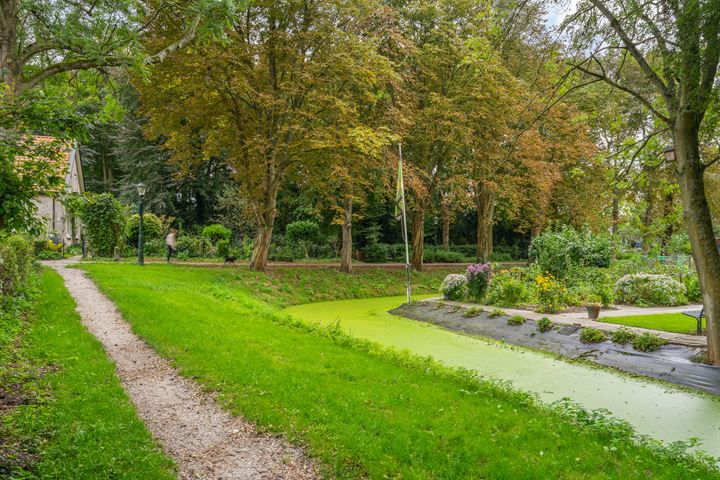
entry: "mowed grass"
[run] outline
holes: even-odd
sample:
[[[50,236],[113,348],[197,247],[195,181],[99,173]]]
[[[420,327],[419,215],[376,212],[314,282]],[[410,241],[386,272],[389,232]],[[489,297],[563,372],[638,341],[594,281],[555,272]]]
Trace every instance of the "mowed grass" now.
[[[335,269],[314,268],[279,267],[270,269],[267,273],[254,272],[246,268],[228,269],[217,270],[211,278],[229,278],[237,284],[241,285],[257,299],[279,307],[322,301],[402,295],[406,293],[407,272],[401,269],[366,268],[358,269],[350,276]],[[439,286],[447,273],[461,273],[465,268],[457,267],[430,269],[422,273],[411,272],[412,293],[419,295],[435,294],[439,296]]]
[[[670,313],[668,314],[658,314],[615,317],[602,317],[599,321],[610,323],[658,330],[686,334],[696,334],[697,328],[697,321],[692,317],[678,313]],[[705,319],[702,320],[703,330],[706,326]]]
[[[42,274],[39,297],[24,327],[27,331],[21,339],[12,363],[0,365],[0,377],[4,387],[21,392],[28,403],[4,411],[0,419],[0,444],[5,444],[5,456],[0,455],[0,478],[78,479],[175,479],[173,463],[161,452],[140,420],[115,375],[114,368],[98,341],[84,329],[75,310],[75,305],[57,274],[46,269]],[[29,456],[30,461],[21,466],[11,457],[18,453]]]
[[[227,270],[148,265],[83,265],[106,294],[114,300],[135,331],[182,372],[218,392],[218,399],[235,414],[243,415],[266,430],[286,435],[290,440],[305,445],[309,453],[321,462],[323,474],[340,478],[470,479],[487,478],[511,479],[586,478],[709,478],[712,474],[702,469],[693,471],[687,464],[655,456],[651,451],[623,441],[613,442],[610,435],[577,427],[552,410],[536,405],[530,397],[440,367],[437,363],[386,350],[345,336],[332,329],[313,328],[282,315],[277,308],[255,298],[260,277],[246,284],[247,275]],[[318,296],[319,287],[297,282],[297,277],[319,279],[319,273],[292,270],[278,291],[295,288],[314,288],[317,294],[296,291],[297,297]],[[271,303],[280,304],[290,301],[293,292],[285,292]],[[281,273],[275,271],[265,286],[284,281]],[[350,280],[331,284],[337,290]],[[345,296],[342,291],[327,294]]]

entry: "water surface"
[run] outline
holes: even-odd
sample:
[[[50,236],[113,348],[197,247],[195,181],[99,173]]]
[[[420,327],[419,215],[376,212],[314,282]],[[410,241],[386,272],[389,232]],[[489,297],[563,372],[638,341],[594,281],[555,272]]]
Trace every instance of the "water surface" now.
[[[516,388],[536,393],[542,401],[550,402],[567,397],[587,409],[608,409],[613,416],[629,421],[639,433],[668,442],[696,437],[702,441],[702,449],[713,456],[720,457],[720,398],[689,392],[605,370],[555,359],[543,354],[445,330],[436,326],[391,315],[388,311],[403,303],[405,297],[383,297],[385,298],[322,302],[290,307],[284,311],[302,320],[324,324],[336,322],[351,335],[425,356],[431,356],[448,365],[472,369],[484,376],[511,382]]]

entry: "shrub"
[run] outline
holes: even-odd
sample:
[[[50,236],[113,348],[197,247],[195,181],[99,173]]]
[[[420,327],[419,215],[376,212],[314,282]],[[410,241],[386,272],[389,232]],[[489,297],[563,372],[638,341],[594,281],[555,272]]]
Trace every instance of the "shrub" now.
[[[291,242],[295,242],[302,248],[305,258],[309,257],[308,248],[309,244],[317,240],[320,233],[318,224],[308,220],[303,220],[288,224],[286,228],[286,239]]]
[[[626,328],[620,328],[615,330],[610,333],[611,340],[615,343],[623,345],[633,342],[637,336],[634,332]]]
[[[565,297],[567,293],[567,289],[550,274],[545,275],[538,275],[535,280],[537,286],[539,305],[539,311],[546,313],[555,313],[565,308]]]
[[[206,226],[202,229],[201,236],[209,242],[210,244],[215,245],[218,241],[223,240],[230,241],[232,233],[230,229],[220,224],[213,224]]]
[[[144,242],[162,238],[164,229],[162,222],[157,216],[151,213],[145,213],[143,216],[143,230]],[[125,236],[127,244],[137,248],[139,231],[139,214],[132,214],[127,220],[125,228]]]
[[[574,267],[609,267],[612,259],[612,244],[606,236],[594,235],[587,231],[579,232],[568,225],[559,230],[547,230],[533,239],[530,245],[528,255],[530,260],[538,264],[544,272],[547,272],[558,278],[564,277]]]
[[[517,315],[513,315],[508,318],[508,324],[511,325],[518,326],[524,324],[525,320],[525,318],[521,315],[515,314]]]
[[[114,253],[114,249],[122,244],[123,236],[125,231],[126,217],[125,208],[109,193],[101,194],[87,193],[80,197],[74,208],[84,223],[84,229],[91,251],[98,256],[111,257]]]
[[[296,245],[290,245],[286,244],[284,245],[271,245],[270,251],[268,257],[269,259],[274,261],[291,262],[304,257],[304,252]]]
[[[685,286],[668,275],[662,274],[653,274],[640,273],[636,274],[629,274],[624,276],[618,280],[615,287],[617,299],[622,303],[640,305],[654,305],[673,306],[687,303],[686,290]]]
[[[483,311],[483,309],[479,307],[470,307],[464,312],[463,316],[466,318],[471,318],[479,316]]]
[[[468,266],[465,274],[468,282],[468,290],[471,297],[476,301],[480,301],[484,296],[490,283],[492,276],[492,269],[489,263],[483,264],[473,264]]]
[[[582,343],[588,344],[595,343],[599,343],[605,341],[607,338],[606,334],[602,331],[594,328],[582,328],[580,332],[580,339]]]
[[[151,239],[144,243],[144,254],[147,256],[163,256],[166,252],[166,245],[164,239]]]
[[[445,250],[441,248],[430,247],[423,249],[423,258],[426,263],[461,263],[465,261],[465,257],[462,253],[450,250]]]
[[[488,304],[497,305],[505,307],[512,307],[528,301],[530,294],[527,284],[512,274],[504,273],[493,277],[492,281],[485,296],[485,300]]]
[[[5,296],[9,297],[18,295],[25,288],[27,280],[32,271],[34,250],[32,242],[24,236],[18,235],[11,235],[4,237],[0,236],[0,297]]]
[[[506,312],[500,309],[493,309],[488,315],[489,318],[495,318],[499,317],[507,315],[506,314]]]
[[[177,253],[179,259],[184,259],[202,257],[206,255],[209,251],[211,246],[209,242],[206,238],[197,236],[187,235],[177,236]]]
[[[642,334],[635,337],[632,341],[632,345],[634,349],[645,352],[649,352],[654,351],[667,344],[669,342],[666,340],[661,338],[655,334],[646,332]]]
[[[216,248],[217,256],[224,258],[230,255],[230,244],[229,240],[223,239],[217,241]]]
[[[448,274],[443,281],[440,288],[441,292],[446,300],[461,300],[465,297],[467,288],[467,280],[464,274]]]
[[[546,332],[552,329],[553,327],[553,323],[547,317],[543,317],[536,322],[537,329],[542,333]]]
[[[686,296],[689,301],[694,302],[698,302],[702,300],[702,295],[700,287],[699,280],[696,274],[687,274],[682,276],[682,280],[686,290]]]

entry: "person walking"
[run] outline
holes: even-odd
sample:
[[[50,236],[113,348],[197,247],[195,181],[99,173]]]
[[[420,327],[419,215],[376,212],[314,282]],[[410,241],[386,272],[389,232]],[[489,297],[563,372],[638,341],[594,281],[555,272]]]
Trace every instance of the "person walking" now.
[[[169,263],[171,256],[176,253],[176,243],[177,229],[171,228],[168,234],[165,239],[166,244],[167,248],[167,263]]]

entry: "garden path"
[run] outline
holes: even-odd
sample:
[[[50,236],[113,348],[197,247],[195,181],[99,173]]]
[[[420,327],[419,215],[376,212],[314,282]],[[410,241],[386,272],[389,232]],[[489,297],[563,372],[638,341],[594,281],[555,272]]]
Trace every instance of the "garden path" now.
[[[116,372],[142,420],[164,449],[178,463],[180,479],[318,479],[315,464],[304,455],[302,450],[280,438],[258,432],[252,424],[240,417],[234,417],[224,410],[193,381],[183,377],[163,358],[133,333],[114,305],[80,269],[66,267],[75,261],[46,262],[60,274],[77,305],[77,309],[86,328],[97,337],[116,366]]]
[[[556,324],[573,325],[578,325],[582,327],[590,327],[609,332],[623,327],[641,334],[647,332],[655,334],[673,344],[682,345],[690,347],[705,347],[707,340],[705,336],[683,334],[603,322],[601,317],[617,317],[637,315],[646,315],[670,313],[679,313],[684,311],[701,309],[703,305],[688,305],[677,307],[640,307],[620,305],[614,310],[601,310],[600,320],[590,320],[585,312],[572,312],[553,314],[546,314],[522,309],[502,308],[509,315],[517,314],[531,320],[537,320],[546,317]],[[479,307],[489,311],[498,307],[482,305],[472,303],[447,301],[440,298],[434,298],[427,301],[443,302],[449,305],[459,305],[465,307]],[[688,328],[694,328],[696,320],[688,316]]]

